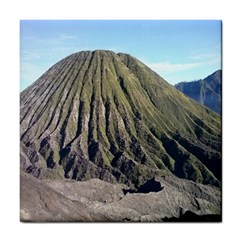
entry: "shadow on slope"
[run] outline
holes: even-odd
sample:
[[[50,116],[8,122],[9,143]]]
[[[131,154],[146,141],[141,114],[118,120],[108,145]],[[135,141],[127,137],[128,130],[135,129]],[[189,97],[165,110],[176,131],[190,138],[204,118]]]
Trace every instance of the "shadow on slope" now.
[[[168,217],[166,217],[161,220],[164,222],[221,222],[222,220],[222,216],[220,215],[214,214],[198,215],[190,211],[186,211],[184,214],[180,215],[180,217],[179,218],[175,217],[166,218]]]
[[[153,178],[149,180],[142,185],[136,190],[130,189],[123,189],[123,192],[125,196],[128,193],[145,193],[154,192],[158,192],[162,191],[164,187],[162,187],[160,182],[155,180],[155,178]]]

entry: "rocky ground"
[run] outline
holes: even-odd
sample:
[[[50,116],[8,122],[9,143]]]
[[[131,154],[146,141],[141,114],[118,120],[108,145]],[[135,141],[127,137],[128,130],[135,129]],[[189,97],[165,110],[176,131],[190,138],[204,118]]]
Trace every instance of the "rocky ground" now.
[[[21,221],[39,222],[46,221],[62,222],[66,221],[89,222],[123,222],[127,221],[140,222],[160,222],[169,219],[173,221],[179,219],[184,219],[185,215],[189,216],[189,212],[193,214],[208,216],[219,216],[221,207],[221,192],[215,187],[198,184],[188,180],[183,180],[171,175],[157,179],[164,188],[160,192],[140,193],[124,193],[123,189],[129,188],[122,184],[111,184],[98,179],[92,179],[87,181],[81,182],[66,180],[40,180],[25,173],[21,173],[20,216]],[[207,217],[205,220],[210,221]]]

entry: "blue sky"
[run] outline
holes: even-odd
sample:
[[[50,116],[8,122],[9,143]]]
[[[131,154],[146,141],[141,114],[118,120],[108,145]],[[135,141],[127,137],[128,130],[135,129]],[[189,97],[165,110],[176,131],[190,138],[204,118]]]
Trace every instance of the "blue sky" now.
[[[150,67],[171,84],[173,84],[183,81],[190,81],[204,78],[215,71],[221,68],[221,21],[207,20],[198,21],[194,20],[157,21],[151,20],[114,20],[110,21],[86,20],[73,21],[69,20],[63,21],[56,20],[42,21],[24,20],[20,22],[20,65],[21,69],[20,80],[20,89],[21,91],[35,81],[49,68],[54,64],[63,58],[73,53],[85,50],[106,49],[116,52],[128,53],[139,59]]]

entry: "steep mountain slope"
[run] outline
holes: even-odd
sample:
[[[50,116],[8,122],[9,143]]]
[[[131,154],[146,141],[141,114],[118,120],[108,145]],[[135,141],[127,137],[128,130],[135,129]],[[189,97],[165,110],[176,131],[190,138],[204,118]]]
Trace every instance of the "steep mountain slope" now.
[[[206,78],[202,80],[190,82],[182,82],[175,85],[176,88],[181,91],[185,94],[216,112],[220,114],[221,114],[221,99],[222,77],[222,71],[218,70]]]
[[[110,51],[98,51],[85,51],[70,55],[53,66],[33,84],[21,93],[20,100],[21,169],[39,178],[58,179],[68,178],[78,180],[85,180],[93,178],[98,178],[108,182],[125,184],[132,188],[137,188],[147,180],[155,176],[162,176],[171,174],[205,184],[220,186],[221,178],[221,120],[219,115],[190,99],[172,86],[141,62],[127,54],[116,54]]]

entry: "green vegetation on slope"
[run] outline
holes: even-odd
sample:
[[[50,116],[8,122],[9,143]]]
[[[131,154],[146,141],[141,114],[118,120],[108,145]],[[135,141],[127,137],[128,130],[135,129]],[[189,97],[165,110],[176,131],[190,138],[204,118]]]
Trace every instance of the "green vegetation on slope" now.
[[[145,180],[156,175],[169,174],[173,173],[179,177],[188,179],[206,184],[220,185],[221,177],[221,118],[213,112],[188,98],[164,80],[141,62],[127,54],[116,54],[110,51],[87,51],[74,54],[64,59],[55,65],[31,86],[21,93],[21,141],[26,147],[30,147],[45,159],[47,168],[52,170],[47,172],[47,178],[52,171],[65,177],[80,180],[96,177],[110,182],[119,181],[134,187],[141,185]],[[40,171],[43,178],[46,171],[43,167]],[[63,171],[59,171],[61,167]]]

